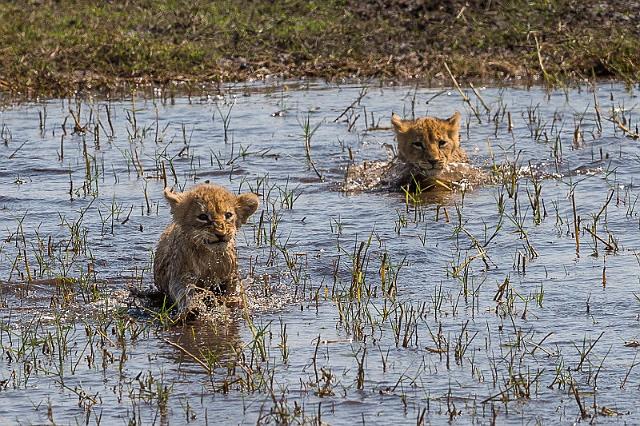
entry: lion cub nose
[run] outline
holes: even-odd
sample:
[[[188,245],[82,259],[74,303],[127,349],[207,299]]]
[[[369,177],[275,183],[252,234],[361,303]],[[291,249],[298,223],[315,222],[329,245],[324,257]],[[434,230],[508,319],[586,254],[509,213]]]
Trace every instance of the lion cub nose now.
[[[214,230],[212,233],[216,238],[219,241],[225,242],[229,240],[229,237],[222,231],[218,230]]]
[[[212,231],[219,239],[224,240],[226,237],[225,227],[224,224],[214,223],[212,225]]]

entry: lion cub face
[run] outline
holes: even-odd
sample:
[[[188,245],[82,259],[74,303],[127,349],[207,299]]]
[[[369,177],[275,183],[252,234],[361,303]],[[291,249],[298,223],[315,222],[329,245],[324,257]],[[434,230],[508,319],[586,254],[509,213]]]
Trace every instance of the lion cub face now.
[[[403,120],[394,113],[391,119],[398,142],[398,156],[401,161],[413,165],[430,174],[437,174],[451,162],[466,162],[467,158],[459,143],[459,133],[461,116],[459,112],[447,119],[442,119],[431,117],[424,117],[413,120]]]
[[[173,193],[169,188],[165,188],[164,195],[170,204],[175,223],[180,226],[181,230],[194,244],[202,246],[214,251],[222,249],[228,244],[234,244],[237,229],[246,222],[249,216],[255,212],[259,204],[258,198],[255,194],[247,193],[236,196],[222,187],[208,184],[201,184],[188,191],[181,193]]]

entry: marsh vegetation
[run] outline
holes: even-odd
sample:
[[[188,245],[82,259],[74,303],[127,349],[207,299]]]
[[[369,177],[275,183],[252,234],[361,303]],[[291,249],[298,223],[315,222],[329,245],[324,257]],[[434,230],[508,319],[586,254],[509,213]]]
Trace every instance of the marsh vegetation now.
[[[437,423],[446,421],[515,423],[595,421],[617,418],[628,423],[640,422],[638,359],[640,308],[640,222],[636,177],[639,173],[636,88],[604,83],[567,89],[460,87],[466,98],[454,89],[426,89],[414,86],[301,84],[241,84],[222,86],[218,92],[175,93],[160,88],[117,99],[78,97],[5,105],[0,113],[0,299],[0,406],[7,421],[34,423],[237,423]],[[222,311],[215,321],[173,322],[170,310],[143,294],[151,287],[154,244],[171,217],[161,191],[168,185],[181,190],[207,180],[239,192],[257,192],[262,206],[238,234],[241,273],[248,297],[246,308]],[[496,176],[497,182],[459,193],[344,193],[337,190],[349,163],[384,158],[394,135],[387,125],[392,110],[406,117],[425,115],[449,116],[456,110],[463,112],[462,143],[472,162]]]

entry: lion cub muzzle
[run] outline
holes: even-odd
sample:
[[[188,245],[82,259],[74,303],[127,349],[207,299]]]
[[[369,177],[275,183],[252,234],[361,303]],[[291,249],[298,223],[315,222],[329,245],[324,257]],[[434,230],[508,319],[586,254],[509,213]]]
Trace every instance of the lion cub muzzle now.
[[[419,167],[425,170],[438,170],[443,169],[445,166],[445,162],[439,159],[429,159],[427,160],[419,163]]]
[[[213,227],[207,234],[207,236],[204,241],[206,245],[214,245],[223,244],[229,242],[233,239],[233,235],[229,234],[223,229]]]

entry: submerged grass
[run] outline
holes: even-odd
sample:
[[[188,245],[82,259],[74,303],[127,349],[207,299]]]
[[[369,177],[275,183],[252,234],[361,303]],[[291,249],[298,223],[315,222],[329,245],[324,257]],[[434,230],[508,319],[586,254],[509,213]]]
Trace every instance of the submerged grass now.
[[[85,89],[108,89],[134,83],[213,82],[259,79],[272,75],[293,78],[306,77],[358,77],[439,79],[447,77],[443,66],[446,61],[453,74],[466,78],[519,78],[530,81],[538,78],[552,84],[568,80],[609,76],[634,82],[639,77],[640,31],[633,23],[640,14],[638,3],[619,0],[602,3],[571,0],[543,1],[510,0],[482,2],[455,1],[444,4],[432,1],[414,3],[395,0],[367,2],[340,0],[313,2],[290,0],[281,2],[225,0],[216,2],[163,0],[158,2],[3,2],[0,6],[1,27],[0,89],[21,93],[59,95]]]
[[[26,213],[50,201],[21,199],[15,196],[24,182],[14,182],[4,202],[0,256],[4,282],[0,284],[0,387],[18,407],[44,405],[47,411],[10,414],[32,422],[124,422],[133,423],[199,422],[316,423],[361,420],[432,423],[460,418],[469,422],[572,420],[622,415],[631,423],[638,417],[631,401],[637,393],[637,314],[621,312],[638,306],[635,278],[622,282],[620,270],[630,259],[635,267],[639,255],[630,249],[638,215],[634,210],[638,196],[620,166],[620,179],[603,171],[586,183],[573,168],[590,147],[610,152],[634,143],[618,123],[633,131],[632,114],[618,94],[599,93],[603,117],[611,116],[611,125],[600,121],[599,103],[590,104],[590,115],[569,108],[551,113],[549,104],[511,104],[506,92],[474,94],[481,103],[468,118],[473,131],[465,143],[482,145],[487,135],[495,184],[427,202],[422,188],[395,195],[377,193],[339,196],[329,188],[348,159],[344,147],[360,149],[370,129],[366,111],[385,111],[389,105],[358,86],[325,111],[332,117],[349,105],[333,123],[313,116],[305,104],[287,117],[267,114],[282,105],[270,95],[184,102],[176,107],[170,99],[66,100],[7,113],[1,127],[8,140],[4,155],[11,156],[23,139],[43,138],[54,155],[20,163],[26,150],[7,160],[27,179],[36,174],[33,163],[59,162],[60,178],[44,169],[56,203],[58,225]],[[159,195],[167,181],[181,188],[206,177],[260,194],[263,210],[243,228],[244,262],[253,309],[210,322],[174,322],[170,305],[126,305],[111,292],[151,284],[151,250],[168,212]],[[535,166],[540,157],[549,161],[548,172],[559,166],[577,173],[540,175]],[[249,118],[280,124],[271,134],[261,134]],[[407,88],[412,109],[433,94]],[[448,107],[472,106],[455,92]],[[288,102],[294,106],[311,93],[306,92]],[[35,195],[33,183],[18,195]],[[185,110],[199,125],[183,121]],[[591,197],[594,189],[606,188],[599,197]],[[238,152],[233,140],[248,144]],[[343,158],[325,158],[342,150]],[[55,156],[61,132],[64,142]],[[317,181],[319,171],[328,182]],[[191,116],[198,107],[202,117]]]

